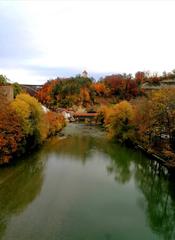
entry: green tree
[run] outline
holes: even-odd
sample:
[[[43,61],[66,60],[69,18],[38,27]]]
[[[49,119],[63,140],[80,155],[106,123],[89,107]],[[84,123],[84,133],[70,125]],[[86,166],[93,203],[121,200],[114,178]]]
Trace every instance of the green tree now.
[[[22,89],[20,85],[16,82],[13,84],[14,93],[14,97],[15,97],[22,92]]]
[[[8,80],[9,81],[7,77],[6,76],[1,74],[0,77],[0,85],[4,85],[8,84]]]

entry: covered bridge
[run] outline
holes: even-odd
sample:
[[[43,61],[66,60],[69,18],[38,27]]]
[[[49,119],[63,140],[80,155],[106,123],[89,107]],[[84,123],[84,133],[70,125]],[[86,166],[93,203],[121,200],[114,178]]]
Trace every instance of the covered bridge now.
[[[96,123],[96,119],[98,114],[96,113],[82,113],[76,112],[76,114],[75,112],[73,116],[76,120],[81,121],[83,121],[89,123]]]

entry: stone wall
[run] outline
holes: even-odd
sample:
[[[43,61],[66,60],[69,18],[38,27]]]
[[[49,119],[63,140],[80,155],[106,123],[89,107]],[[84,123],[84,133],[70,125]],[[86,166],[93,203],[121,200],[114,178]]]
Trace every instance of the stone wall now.
[[[0,94],[1,94],[6,97],[8,101],[12,101],[14,99],[14,95],[13,86],[11,85],[7,85],[9,86],[0,86]]]

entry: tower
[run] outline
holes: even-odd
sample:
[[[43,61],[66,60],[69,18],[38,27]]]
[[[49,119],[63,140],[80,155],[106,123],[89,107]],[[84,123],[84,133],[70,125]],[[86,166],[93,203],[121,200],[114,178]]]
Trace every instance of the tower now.
[[[88,78],[88,74],[86,70],[83,71],[81,76],[85,78]]]

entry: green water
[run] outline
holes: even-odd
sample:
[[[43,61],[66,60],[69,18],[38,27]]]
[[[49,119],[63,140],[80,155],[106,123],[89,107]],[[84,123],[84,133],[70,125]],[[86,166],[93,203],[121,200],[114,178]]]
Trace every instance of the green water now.
[[[64,131],[67,137],[60,140],[57,136],[44,145],[41,149],[22,160],[18,161],[12,166],[0,169],[0,240],[133,240],[140,240],[175,239],[175,188],[174,181],[168,177],[166,169],[162,168],[156,163],[148,159],[141,153],[109,142],[102,131],[94,127],[73,124],[68,126]]]

